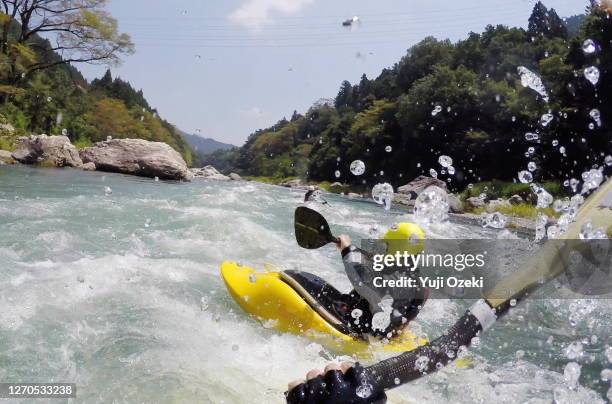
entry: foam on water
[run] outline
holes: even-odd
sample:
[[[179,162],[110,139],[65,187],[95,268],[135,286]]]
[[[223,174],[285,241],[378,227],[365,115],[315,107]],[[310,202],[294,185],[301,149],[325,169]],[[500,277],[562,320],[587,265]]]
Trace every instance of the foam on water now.
[[[250,183],[217,182],[167,183],[118,175],[20,167],[0,168],[0,380],[35,381],[75,381],[79,387],[79,402],[245,402],[279,402],[288,380],[303,377],[307,370],[344,357],[304,338],[275,332],[243,313],[228,294],[218,274],[220,262],[229,259],[261,269],[268,263],[283,268],[296,268],[316,273],[346,292],[350,288],[336,250],[331,246],[314,251],[299,249],[293,235],[293,210],[303,195],[282,188]],[[472,365],[467,369],[450,369],[390,392],[392,402],[482,402],[548,402],[552,401],[597,402],[608,388],[596,380],[606,364],[604,350],[610,344],[610,301],[596,300],[592,309],[572,326],[568,322],[571,300],[531,302],[513,309],[513,314],[481,338],[480,346],[470,351]],[[335,233],[347,233],[356,239],[365,238],[374,223],[383,231],[395,222],[415,220],[412,216],[396,210],[385,211],[375,204],[325,195],[331,205],[319,208],[328,219]],[[458,318],[469,302],[431,300],[411,328],[434,339]],[[563,382],[564,350],[571,342],[596,335],[597,343],[586,345],[579,388],[571,390]],[[445,223],[424,226],[428,234],[437,237],[491,237],[490,229]],[[526,355],[517,363],[515,351],[524,350]],[[114,190],[111,196],[104,193],[106,185]],[[553,334],[554,344],[544,343]],[[201,298],[209,302],[203,311]]]

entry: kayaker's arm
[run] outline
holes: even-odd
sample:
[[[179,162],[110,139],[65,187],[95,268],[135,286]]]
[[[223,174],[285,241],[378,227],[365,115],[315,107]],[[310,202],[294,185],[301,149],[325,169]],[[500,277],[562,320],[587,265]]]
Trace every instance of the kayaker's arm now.
[[[331,370],[324,373],[309,372],[309,377],[307,381],[295,382],[290,383],[287,398],[287,403],[339,403],[343,402],[358,403],[380,403],[386,401],[385,390],[416,379],[441,368],[456,358],[461,348],[469,346],[473,338],[481,331],[490,328],[497,318],[493,310],[483,299],[476,303],[445,333],[440,337],[428,344],[406,353],[380,362],[368,368],[364,368],[358,363],[344,373]]]

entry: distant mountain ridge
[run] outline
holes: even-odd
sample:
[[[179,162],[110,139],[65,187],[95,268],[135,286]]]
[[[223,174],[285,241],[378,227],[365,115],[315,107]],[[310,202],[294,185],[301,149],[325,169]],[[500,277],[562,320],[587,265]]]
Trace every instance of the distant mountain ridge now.
[[[218,150],[228,150],[237,147],[237,146],[231,144],[220,142],[216,140],[211,138],[207,138],[197,135],[188,133],[181,131],[181,133],[186,142],[190,145],[193,151],[200,157],[214,152]]]

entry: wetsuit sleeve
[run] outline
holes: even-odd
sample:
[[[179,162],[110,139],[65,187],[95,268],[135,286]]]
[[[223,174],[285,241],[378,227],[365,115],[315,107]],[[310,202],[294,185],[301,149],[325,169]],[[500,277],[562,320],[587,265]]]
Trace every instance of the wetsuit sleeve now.
[[[360,250],[354,246],[350,246],[343,249],[341,253],[346,274],[355,290],[359,295],[367,300],[369,304],[371,313],[378,310],[378,304],[383,296],[377,290],[372,287],[372,273],[367,262],[363,262],[365,258]]]

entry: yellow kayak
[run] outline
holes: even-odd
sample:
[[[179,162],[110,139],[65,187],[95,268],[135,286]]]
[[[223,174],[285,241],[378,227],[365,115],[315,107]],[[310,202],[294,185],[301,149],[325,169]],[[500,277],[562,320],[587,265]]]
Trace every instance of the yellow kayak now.
[[[368,341],[351,336],[342,321],[338,318],[322,296],[339,292],[317,277],[306,273],[295,271],[267,272],[257,272],[253,269],[233,262],[224,262],[221,266],[221,275],[232,297],[245,311],[262,321],[270,327],[282,332],[286,332],[307,337],[325,345],[348,354],[356,354],[360,356],[366,356],[370,353],[378,351],[395,352],[403,352],[412,350],[426,343],[426,339],[418,338],[406,330],[401,336],[385,343],[379,340]]]

